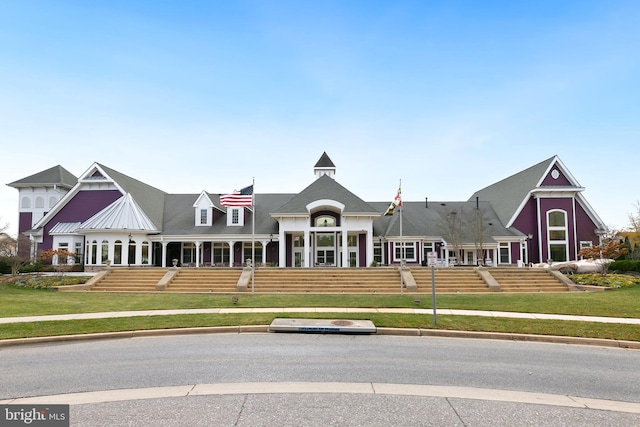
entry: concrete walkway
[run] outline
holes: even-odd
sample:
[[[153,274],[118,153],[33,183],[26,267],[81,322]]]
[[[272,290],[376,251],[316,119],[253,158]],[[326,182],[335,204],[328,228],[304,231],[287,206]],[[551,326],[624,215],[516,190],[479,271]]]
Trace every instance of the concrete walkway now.
[[[324,307],[291,307],[289,308],[225,308],[154,310],[107,312],[68,314],[0,318],[0,324],[32,322],[74,320],[108,318],[155,316],[194,314],[224,314],[253,313],[380,313],[433,315],[433,309],[391,308],[346,308]],[[552,314],[508,312],[494,311],[468,310],[437,309],[437,315],[473,316],[529,319],[575,321],[640,325],[640,318],[621,318],[590,316],[583,316]]]

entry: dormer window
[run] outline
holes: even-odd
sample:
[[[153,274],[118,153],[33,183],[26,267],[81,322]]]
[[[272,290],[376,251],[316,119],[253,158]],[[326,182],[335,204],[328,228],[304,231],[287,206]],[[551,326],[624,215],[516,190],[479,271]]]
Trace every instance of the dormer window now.
[[[244,208],[240,207],[227,207],[227,226],[244,226]]]
[[[214,206],[206,192],[203,191],[197,199],[193,205],[194,209],[194,220],[195,226],[213,226],[213,206]]]

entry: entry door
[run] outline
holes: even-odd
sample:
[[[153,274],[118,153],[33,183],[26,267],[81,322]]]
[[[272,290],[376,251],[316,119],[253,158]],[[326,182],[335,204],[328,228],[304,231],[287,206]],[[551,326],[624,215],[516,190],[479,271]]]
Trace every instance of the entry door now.
[[[353,250],[350,250],[349,253],[349,267],[357,267],[358,265],[358,252]]]
[[[316,233],[316,257],[315,261],[318,265],[325,266],[335,266],[335,253],[336,255],[335,246],[336,239],[335,237],[335,233]]]
[[[294,247],[293,250],[293,266],[296,267],[302,267],[304,264],[304,248],[300,247]]]
[[[469,265],[474,265],[474,258],[475,254],[474,251],[466,251],[466,264]]]

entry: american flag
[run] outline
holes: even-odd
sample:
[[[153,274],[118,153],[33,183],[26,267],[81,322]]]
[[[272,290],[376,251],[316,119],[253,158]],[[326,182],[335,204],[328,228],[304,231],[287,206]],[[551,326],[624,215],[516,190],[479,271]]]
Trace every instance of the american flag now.
[[[232,193],[220,196],[220,202],[222,206],[233,207],[251,207],[253,203],[253,184],[240,190],[236,190]]]

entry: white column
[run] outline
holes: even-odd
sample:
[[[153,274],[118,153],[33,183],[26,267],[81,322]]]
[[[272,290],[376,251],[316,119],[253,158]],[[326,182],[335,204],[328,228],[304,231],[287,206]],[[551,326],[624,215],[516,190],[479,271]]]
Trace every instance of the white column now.
[[[310,246],[310,232],[308,228],[304,230],[304,267],[309,267],[310,265],[311,253]]]
[[[162,254],[161,258],[162,260],[161,265],[162,267],[166,267],[166,251],[168,243],[169,242],[163,241],[161,242],[162,246]]]
[[[196,257],[196,267],[197,269],[200,265],[200,252],[201,242],[199,241],[195,241]]]
[[[261,261],[263,266],[266,265],[267,245],[269,242],[264,240],[260,242],[262,246],[262,261]]]
[[[348,268],[349,266],[349,251],[347,246],[348,244],[348,234],[346,228],[343,228],[341,237],[342,243],[342,249],[341,253],[342,263],[342,267]]]
[[[280,228],[279,232],[278,247],[279,251],[278,262],[278,266],[282,268],[287,266],[286,265],[286,241],[284,229]]]
[[[234,246],[235,242],[233,241],[228,241],[229,249],[229,267],[233,267],[234,263]]]

